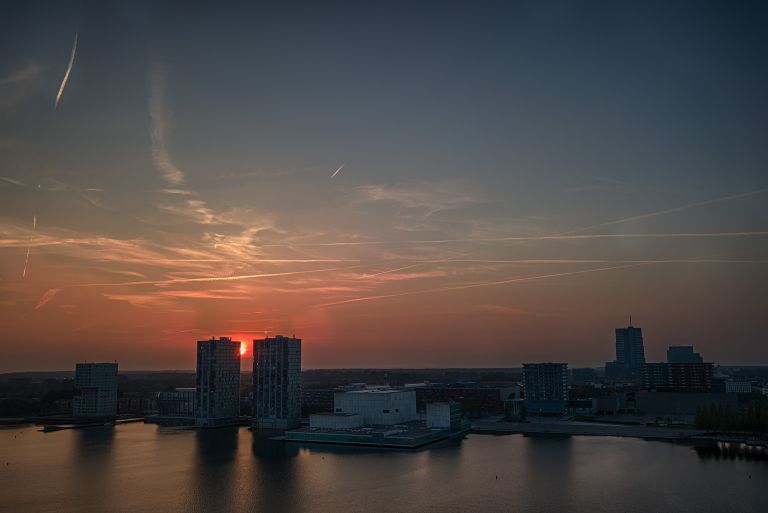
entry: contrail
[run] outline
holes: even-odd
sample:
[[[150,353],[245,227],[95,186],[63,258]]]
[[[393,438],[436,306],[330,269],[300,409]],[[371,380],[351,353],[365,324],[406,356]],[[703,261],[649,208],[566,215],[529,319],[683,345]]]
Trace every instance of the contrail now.
[[[331,178],[333,178],[344,168],[345,164],[343,164],[337,168],[335,172],[331,175]]]
[[[437,244],[487,242],[541,241],[610,239],[633,238],[713,238],[736,237],[752,237],[768,235],[768,231],[744,231],[740,232],[714,232],[692,233],[640,233],[618,234],[549,235],[541,236],[520,236],[485,238],[473,238],[451,239],[370,241],[335,242],[286,244],[266,244],[261,247],[310,247],[343,246],[399,245],[406,244]]]
[[[26,253],[24,269],[23,268],[22,278],[24,279],[26,276],[30,253],[30,247],[28,244]],[[34,232],[36,231],[36,225],[37,223],[36,216],[33,215],[33,233],[30,237],[30,242],[34,236]]]
[[[30,252],[30,248],[28,247],[26,251],[25,265],[24,266],[22,276],[23,280],[26,276],[27,269],[29,258]]]
[[[315,306],[321,308],[356,302],[360,302],[422,294],[468,289],[473,288],[504,285],[514,283],[568,276],[613,270],[625,269],[649,264],[631,264],[624,265],[598,268],[578,271],[574,271],[510,279],[491,282],[486,282],[455,286],[444,287],[391,294],[361,297],[316,305]]]
[[[77,46],[78,42],[78,34],[79,30],[76,30],[74,41],[71,52],[70,57],[67,68],[59,88],[55,101],[55,109],[57,108],[66,85],[72,69],[76,53]]]
[[[72,286],[79,287],[121,286],[152,285],[161,286],[185,283],[232,281],[260,278],[288,276],[351,269],[361,267],[358,265],[352,266],[340,267],[277,273],[268,273],[245,275],[221,276],[193,278],[177,278],[162,280],[154,280],[108,283],[81,284]]]
[[[567,235],[589,230],[595,228],[603,227],[655,217],[678,212],[697,207],[720,202],[728,201],[763,193],[768,191],[768,187],[760,189],[732,195],[705,200],[676,207],[611,221],[596,224],[564,232],[557,235]]]

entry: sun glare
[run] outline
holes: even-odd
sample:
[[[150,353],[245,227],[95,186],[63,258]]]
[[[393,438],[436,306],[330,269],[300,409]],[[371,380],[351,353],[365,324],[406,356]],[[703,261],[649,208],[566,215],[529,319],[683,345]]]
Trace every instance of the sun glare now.
[[[241,342],[240,349],[240,355],[243,356],[246,354],[247,350],[247,345],[245,342]]]

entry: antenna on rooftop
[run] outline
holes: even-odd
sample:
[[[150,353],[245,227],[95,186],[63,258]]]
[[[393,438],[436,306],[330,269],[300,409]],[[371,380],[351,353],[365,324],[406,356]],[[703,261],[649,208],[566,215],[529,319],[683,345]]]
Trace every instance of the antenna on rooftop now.
[[[629,325],[631,328],[632,324],[632,316],[630,313],[629,318]]]

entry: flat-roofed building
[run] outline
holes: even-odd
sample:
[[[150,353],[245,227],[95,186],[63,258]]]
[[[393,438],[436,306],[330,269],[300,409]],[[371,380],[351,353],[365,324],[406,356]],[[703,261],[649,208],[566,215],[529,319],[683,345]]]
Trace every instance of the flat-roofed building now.
[[[225,337],[197,342],[197,364],[195,410],[195,424],[199,427],[216,427],[235,424],[239,420],[240,406],[240,353],[241,343]]]
[[[527,413],[533,415],[537,414],[548,415],[564,415],[567,411],[569,396],[569,376],[567,363],[531,363],[523,364],[523,376],[525,392],[525,405]]]
[[[117,377],[118,363],[77,363],[75,371],[75,394],[73,398],[73,416],[81,418],[98,418],[113,417],[117,415]]]
[[[253,341],[253,427],[265,429],[291,429],[300,425],[301,413],[301,339],[279,336]]]
[[[413,421],[417,419],[416,402],[416,395],[414,390],[387,389],[381,390],[365,390],[342,392],[337,392],[334,397],[334,413],[356,413],[362,415],[364,425],[391,425]]]

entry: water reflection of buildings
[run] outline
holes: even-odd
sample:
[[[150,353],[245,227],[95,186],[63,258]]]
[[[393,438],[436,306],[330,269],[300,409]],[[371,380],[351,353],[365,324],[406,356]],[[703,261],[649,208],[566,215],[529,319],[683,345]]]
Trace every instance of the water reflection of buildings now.
[[[181,510],[190,511],[233,511],[237,509],[234,502],[238,495],[236,476],[236,467],[233,463],[237,455],[239,431],[239,427],[223,427],[215,430],[198,430],[194,433],[196,450],[189,490],[187,496],[189,503]]]
[[[699,445],[694,447],[697,454],[702,460],[740,460],[763,461],[768,461],[768,447],[759,445],[752,445],[741,443],[719,442],[711,444]]]

